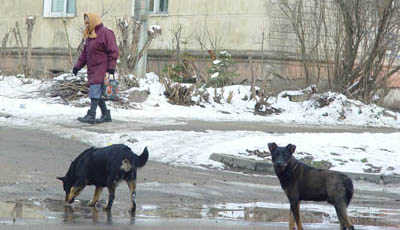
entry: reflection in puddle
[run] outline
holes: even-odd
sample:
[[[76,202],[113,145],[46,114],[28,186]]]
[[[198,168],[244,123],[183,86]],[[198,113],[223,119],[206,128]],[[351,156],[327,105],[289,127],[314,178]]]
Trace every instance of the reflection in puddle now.
[[[0,202],[0,218],[12,218],[13,222],[15,222],[17,218],[36,219],[45,219],[44,215],[37,211],[37,207],[35,204],[31,203],[26,203],[25,205],[24,201],[19,200],[15,202]]]
[[[230,218],[241,219],[249,221],[266,222],[288,222],[288,215],[289,211],[284,209],[276,209],[257,207],[250,208],[246,208],[239,210],[227,210],[215,208],[209,208],[208,216],[216,218],[221,217]],[[321,212],[302,212],[302,219],[304,223],[313,223],[330,222],[325,220],[330,216],[328,214]]]
[[[103,223],[112,224],[113,220],[112,213],[118,217],[113,219],[118,221],[121,218],[127,219],[128,215],[123,216],[121,211],[117,210],[113,210],[113,213],[103,211],[104,202],[101,202],[98,209],[88,207],[88,201],[77,200],[73,206],[65,205],[64,201],[60,200],[44,199],[46,200],[32,199],[28,200],[20,200],[12,202],[0,202],[0,222],[4,224],[11,223],[27,223],[28,220],[40,220],[48,222],[53,221],[59,222],[60,220],[65,224],[94,223]]]
[[[65,205],[65,201],[48,199],[42,200],[34,199],[9,202],[0,202],[0,222],[4,224],[18,223],[27,223],[27,220],[50,221],[67,224],[101,224],[126,223],[130,224],[134,223],[135,218],[130,215],[125,207],[114,206],[112,213],[103,211],[102,207],[106,204],[100,203],[97,208],[88,207],[88,201],[82,200],[77,200],[73,206]],[[179,206],[165,208],[154,205],[143,205],[138,207],[136,217],[143,218],[217,218],[237,220],[242,220],[254,222],[288,222],[289,204],[267,203],[256,202],[258,203],[239,204],[229,203],[210,206]],[[354,207],[350,206],[348,210],[349,215],[354,225],[385,226],[400,227],[400,210],[396,209],[384,209],[360,207]],[[328,205],[304,204],[301,206],[303,223],[338,223],[334,208]]]
[[[256,202],[258,203],[240,204],[233,204],[231,203],[216,205],[212,207],[204,207],[209,211],[205,213],[205,216],[215,218],[223,218],[240,219],[248,221],[267,222],[288,222],[289,214],[289,204],[266,203]],[[348,213],[354,225],[384,226],[400,227],[400,209],[384,209],[360,207],[348,207]],[[301,215],[304,223],[339,223],[333,206],[326,205],[304,204],[301,207]]]

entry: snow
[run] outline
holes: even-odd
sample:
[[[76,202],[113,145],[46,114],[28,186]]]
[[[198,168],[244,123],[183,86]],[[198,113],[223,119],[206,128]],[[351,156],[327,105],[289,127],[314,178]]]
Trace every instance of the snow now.
[[[216,65],[220,64],[222,61],[218,59],[217,59],[213,61],[213,64]]]
[[[225,56],[229,56],[230,58],[231,54],[229,52],[225,51],[221,51],[220,54]]]
[[[210,161],[209,158],[212,153],[225,153],[231,155],[255,159],[260,159],[256,157],[245,155],[246,149],[253,150],[268,151],[267,143],[275,142],[279,145],[286,145],[289,143],[294,143],[299,151],[312,154],[315,161],[326,160],[330,161],[333,165],[332,169],[340,171],[363,173],[363,170],[368,168],[367,164],[382,167],[382,173],[387,174],[396,173],[400,173],[400,163],[398,150],[400,146],[395,140],[399,140],[400,133],[386,134],[377,134],[363,133],[359,134],[345,133],[305,133],[283,134],[270,134],[262,132],[236,131],[237,132],[215,131],[210,130],[206,132],[180,131],[136,131],[112,134],[102,134],[90,139],[90,143],[97,146],[105,146],[111,143],[116,143],[120,142],[127,143],[128,139],[133,138],[139,141],[139,143],[131,146],[136,152],[142,152],[145,146],[151,146],[151,159],[162,162],[178,165],[223,167],[220,163],[214,161]],[[368,162],[361,162],[366,158]],[[295,157],[301,157],[298,153]],[[395,168],[394,172],[390,167]]]
[[[124,18],[119,18],[117,19],[119,24],[120,25],[121,25],[126,28],[130,27],[129,26],[128,20]]]
[[[288,97],[282,97],[286,92],[282,92],[276,97],[269,98],[269,102],[273,107],[286,110],[287,111],[284,116],[280,116],[278,120],[285,122],[294,122],[304,124],[341,125],[366,126],[400,128],[400,122],[389,115],[396,117],[400,117],[398,113],[388,112],[385,116],[385,110],[375,105],[365,105],[361,102],[348,99],[345,95],[330,92],[325,94],[328,99],[332,99],[333,101],[330,105],[322,108],[318,108],[316,99],[311,98],[311,99],[302,103],[291,102]],[[342,113],[345,117],[345,119],[341,119]]]
[[[272,107],[282,110],[280,114],[265,116],[254,115],[255,100],[250,100],[250,86],[237,85],[216,89],[211,88],[205,89],[210,95],[210,102],[197,101],[203,106],[182,106],[169,104],[163,93],[164,87],[154,73],[148,73],[146,78],[139,79],[140,87],[128,90],[149,90],[150,94],[146,101],[134,105],[134,109],[124,109],[118,108],[107,102],[111,108],[114,121],[106,132],[97,132],[93,129],[80,128],[76,117],[86,114],[88,107],[77,107],[63,104],[59,98],[50,98],[41,92],[53,85],[54,81],[43,81],[13,76],[0,76],[0,126],[21,126],[48,131],[66,138],[73,138],[95,146],[105,146],[115,143],[123,143],[128,145],[137,153],[141,153],[146,145],[149,149],[151,160],[177,165],[196,167],[206,167],[223,168],[222,164],[208,159],[212,153],[223,153],[253,159],[266,160],[250,154],[245,150],[268,151],[267,143],[274,142],[284,146],[290,143],[297,146],[295,155],[298,159],[304,156],[300,153],[310,154],[317,161],[323,160],[331,162],[334,170],[353,172],[363,172],[372,166],[381,167],[380,174],[400,174],[400,132],[382,133],[349,133],[273,133],[246,131],[224,131],[208,130],[204,132],[172,130],[158,131],[149,131],[145,127],[168,125],[182,125],[190,120],[244,122],[270,122],[292,126],[301,125],[347,127],[350,132],[352,127],[383,127],[400,128],[399,113],[387,111],[375,105],[365,105],[358,101],[351,100],[340,94],[329,92],[322,95],[314,94],[305,102],[292,102],[290,96],[302,95],[311,89],[295,91],[285,91],[267,100]],[[322,96],[332,102],[328,105],[320,108],[318,100]],[[55,81],[75,78],[70,73],[57,77]],[[223,96],[220,103],[212,101],[215,93]],[[233,92],[231,103],[227,103],[228,95]],[[130,143],[130,139],[137,139],[136,143]],[[79,102],[89,102],[86,97]],[[104,129],[108,127],[98,126]]]
[[[155,33],[157,31],[161,31],[161,26],[157,25],[153,25],[151,26],[150,26],[149,30],[151,33]]]
[[[218,77],[220,73],[218,72],[216,72],[212,74],[210,78],[213,79],[213,78],[217,78]]]
[[[153,30],[161,30],[161,26],[159,25],[152,25],[150,28]]]

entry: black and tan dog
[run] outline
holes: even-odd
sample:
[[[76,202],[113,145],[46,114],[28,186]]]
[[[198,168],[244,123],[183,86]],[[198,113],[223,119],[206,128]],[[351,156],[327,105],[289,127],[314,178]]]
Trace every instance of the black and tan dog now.
[[[130,191],[132,205],[130,211],[133,215],[136,209],[136,187],[137,169],[144,166],[148,159],[149,154],[146,147],[141,155],[139,156],[132,152],[128,146],[121,144],[117,144],[102,148],[97,148],[91,147],[80,154],[71,164],[67,173],[64,177],[60,177],[56,178],[63,182],[63,188],[66,194],[65,201],[69,203],[73,203],[74,199],[81,193],[86,185],[92,185],[96,186],[93,200],[88,204],[94,208],[98,200],[104,187],[107,187],[109,193],[108,202],[104,209],[110,211],[115,197],[115,192],[116,188],[121,181],[126,181]]]
[[[290,203],[289,226],[290,230],[295,229],[295,223],[299,230],[303,229],[300,217],[300,201],[325,201],[334,205],[340,224],[341,230],[349,229],[350,230],[355,230],[347,215],[347,208],[353,196],[353,184],[351,179],[344,174],[336,171],[319,169],[311,167],[296,159],[292,156],[296,148],[295,145],[290,144],[285,147],[279,147],[274,143],[270,143],[268,146],[272,156],[272,160],[275,171],[282,187],[288,198]]]

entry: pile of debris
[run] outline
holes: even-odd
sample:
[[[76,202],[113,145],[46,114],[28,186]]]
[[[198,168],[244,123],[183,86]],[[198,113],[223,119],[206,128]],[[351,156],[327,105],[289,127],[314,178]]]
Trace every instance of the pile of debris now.
[[[192,95],[195,88],[195,84],[189,87],[183,86],[179,84],[171,84],[173,85],[168,85],[166,88],[165,95],[168,99],[169,103],[177,105],[185,105],[187,106],[194,105],[194,103],[192,100]]]
[[[84,98],[88,98],[88,94],[89,90],[87,79],[87,74],[83,73],[78,73],[78,76],[74,76],[69,73],[66,73],[59,76],[54,79],[55,80],[51,87],[46,89],[46,92],[44,92],[47,96],[60,98],[64,104],[74,104],[74,106],[87,106],[88,102],[79,102],[79,99]],[[138,81],[134,78],[120,78],[120,89],[117,100],[112,101],[113,106],[117,108],[124,109],[134,109],[139,110],[141,109],[140,105],[134,103],[140,103],[145,101],[150,93],[151,92],[144,91],[146,92],[136,91],[129,92],[121,89],[124,88],[124,90],[129,83],[132,88],[132,85],[138,86]],[[133,103],[129,103],[132,101]]]
[[[49,96],[52,97],[59,97],[65,102],[69,103],[76,100],[84,97],[88,97],[88,90],[87,81],[80,79],[76,78],[74,79],[58,80],[53,84],[49,90]]]
[[[250,155],[254,155],[261,158],[271,158],[271,153],[267,151],[263,151],[258,149],[252,150],[246,149],[246,152]]]
[[[164,77],[160,77],[159,80],[164,85],[165,89],[164,95],[168,98],[168,103],[176,105],[183,105],[188,106],[199,105],[200,102],[209,102],[209,95],[206,90],[199,90],[196,84],[181,84],[174,82],[168,78]],[[200,96],[199,100],[195,100],[192,98],[196,98]]]

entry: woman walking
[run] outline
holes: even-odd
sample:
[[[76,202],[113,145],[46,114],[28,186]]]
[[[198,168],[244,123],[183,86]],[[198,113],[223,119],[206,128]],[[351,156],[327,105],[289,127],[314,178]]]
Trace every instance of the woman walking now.
[[[85,39],[84,49],[81,53],[79,58],[73,69],[73,74],[76,75],[80,69],[87,65],[87,69],[89,89],[89,97],[91,101],[91,104],[86,116],[78,118],[79,121],[92,124],[112,121],[110,111],[107,109],[105,101],[101,98],[104,81],[104,78],[107,72],[110,74],[114,74],[119,53],[115,37],[113,31],[103,26],[101,19],[96,13],[84,13],[84,22],[86,26],[83,35]],[[96,114],[97,106],[99,106],[102,113],[101,118],[96,120]]]

